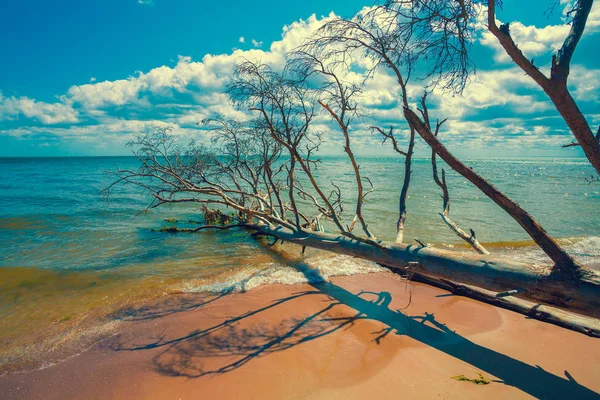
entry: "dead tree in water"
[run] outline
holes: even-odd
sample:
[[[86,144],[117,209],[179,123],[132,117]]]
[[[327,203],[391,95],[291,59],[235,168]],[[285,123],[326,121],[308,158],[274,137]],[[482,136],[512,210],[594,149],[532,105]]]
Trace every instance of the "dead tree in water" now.
[[[372,67],[368,74],[374,74],[378,67],[390,69],[399,86],[401,99],[404,106],[404,116],[410,127],[418,133],[439,157],[443,159],[450,167],[470,181],[521,225],[534,241],[550,258],[555,264],[555,269],[564,273],[577,275],[581,266],[553,240],[534,218],[515,202],[497,189],[486,180],[456,159],[439,141],[418,115],[410,109],[407,90],[407,80],[415,64],[422,63],[432,64],[427,76],[436,76],[437,81],[446,82],[449,89],[461,90],[467,77],[469,65],[467,59],[464,29],[467,22],[461,17],[446,21],[444,14],[429,9],[408,11],[395,3],[394,7],[376,7],[351,20],[335,19],[325,24],[304,47],[310,50],[328,48],[327,57],[350,59],[360,57],[370,60]],[[447,55],[447,60],[457,60],[453,63],[445,63],[432,53],[433,49]],[[432,30],[431,25],[443,23],[444,29]],[[438,48],[430,43],[440,43]],[[413,13],[421,13],[419,18]]]
[[[352,217],[360,223],[364,236],[345,221],[342,189],[334,183],[324,184],[319,177],[320,159],[316,156],[322,138],[310,129],[318,106],[333,118],[344,136],[345,146],[359,191],[364,179],[352,150],[347,114],[352,111],[348,87],[329,74],[326,64],[318,73],[326,77],[325,90],[315,91],[292,64],[281,73],[266,65],[247,61],[240,63],[227,92],[233,103],[253,114],[252,119],[243,123],[216,119],[207,122],[213,129],[213,147],[194,145],[179,147],[174,138],[165,134],[142,137],[132,144],[141,163],[139,171],[119,171],[120,181],[137,185],[149,191],[153,197],[152,207],[170,203],[197,203],[235,210],[240,217],[237,223],[254,232],[301,245],[358,257],[442,281],[447,280],[565,308],[596,318],[600,316],[600,278],[597,273],[575,263],[531,216],[482,177],[465,166],[447,150],[410,106],[407,83],[413,64],[435,54],[447,55],[444,61],[437,58],[427,76],[449,87],[461,87],[467,78],[470,65],[463,52],[467,48],[452,33],[466,28],[461,18],[444,25],[444,30],[431,28],[431,19],[425,21],[421,31],[412,26],[404,26],[397,10],[378,7],[355,20],[336,19],[326,24],[300,51],[310,55],[318,54],[321,60],[351,60],[358,54],[371,62],[366,76],[373,76],[378,68],[389,68],[398,83],[406,121],[413,135],[419,134],[438,156],[457,172],[464,176],[514,218],[555,263],[555,268],[549,269],[482,254],[469,254],[380,240],[369,230],[362,209],[365,192],[359,197]],[[323,220],[332,222],[334,233],[323,232]],[[445,40],[435,40],[438,35],[451,35]],[[336,101],[326,100],[328,94],[334,94]],[[312,64],[312,71],[318,71],[319,64]]]
[[[396,243],[402,243],[404,240],[405,225],[408,211],[407,210],[407,201],[412,172],[412,157],[414,153],[415,137],[415,130],[411,128],[409,136],[409,143],[406,151],[402,150],[394,134],[394,128],[390,127],[388,131],[376,126],[372,126],[371,129],[379,133],[383,138],[382,145],[389,139],[395,152],[403,156],[404,156],[404,177],[402,186],[399,197],[399,215],[396,227],[397,232]]]
[[[304,84],[260,64],[243,63],[229,89],[229,94],[239,104],[255,111],[257,118],[240,124],[220,119],[206,121],[212,127],[213,147],[194,144],[180,147],[174,137],[163,131],[140,138],[132,144],[141,165],[139,170],[119,171],[119,182],[134,184],[150,192],[153,198],[152,207],[173,203],[201,204],[209,207],[233,210],[240,216],[232,223],[256,232],[303,246],[354,256],[439,279],[445,279],[501,292],[519,289],[519,296],[535,301],[555,305],[596,317],[600,314],[600,279],[593,271],[583,270],[579,276],[566,276],[549,270],[488,255],[477,255],[376,240],[349,230],[344,222],[342,190],[333,183],[324,187],[318,176],[319,160],[314,153],[320,144],[320,137],[311,135],[309,128],[314,114],[313,104],[319,102]],[[331,220],[337,235],[311,229],[323,219]]]
[[[445,170],[441,169],[441,180],[438,172],[436,155],[435,151],[432,151],[431,162],[434,181],[440,188],[442,190],[443,208],[441,215],[442,219],[453,232],[472,247],[480,254],[490,254],[489,251],[482,246],[477,239],[474,231],[470,228],[470,234],[467,233],[456,224],[450,217],[450,201],[449,192],[445,177]],[[431,125],[428,108],[426,102],[427,92],[425,92],[420,101],[421,107],[419,110],[423,118],[425,124],[431,131]],[[437,139],[439,133],[440,127],[445,123],[447,119],[436,122],[434,133],[434,135]]]

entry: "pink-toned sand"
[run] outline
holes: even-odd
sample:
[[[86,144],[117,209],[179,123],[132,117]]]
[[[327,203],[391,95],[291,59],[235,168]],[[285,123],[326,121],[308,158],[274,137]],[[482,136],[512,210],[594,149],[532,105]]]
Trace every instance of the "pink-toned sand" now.
[[[124,323],[121,333],[100,343],[97,347],[52,367],[37,371],[0,377],[0,399],[320,399],[545,398],[600,398],[600,341],[586,336],[465,298],[452,296],[441,290],[414,283],[409,284],[390,272],[334,278],[330,282],[312,285],[273,285],[217,298],[205,295],[184,295],[170,298],[168,306],[163,303],[131,313],[134,321]],[[492,381],[488,386],[451,379],[459,375],[476,378],[479,372]],[[202,302],[208,303],[197,307],[189,307]]]

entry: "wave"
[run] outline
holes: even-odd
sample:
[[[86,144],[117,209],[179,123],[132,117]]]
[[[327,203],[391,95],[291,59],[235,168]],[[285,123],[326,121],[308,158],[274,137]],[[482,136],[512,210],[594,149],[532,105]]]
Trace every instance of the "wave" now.
[[[184,292],[202,292],[223,293],[235,291],[243,292],[263,285],[276,284],[284,284],[289,285],[307,283],[317,283],[325,281],[334,276],[344,276],[389,271],[375,263],[343,255],[329,256],[320,256],[309,258],[300,262],[292,262],[284,264],[270,263],[261,266],[249,265],[242,270],[228,275],[212,277],[210,281],[195,280],[183,282],[181,289]]]
[[[493,254],[510,258],[522,262],[528,262],[538,264],[551,264],[550,260],[544,252],[532,241],[520,241],[506,242],[500,242],[484,243],[484,246],[490,250]],[[585,236],[581,237],[558,238],[557,241],[563,248],[577,260],[593,269],[600,270],[600,236]],[[462,244],[455,247],[466,247]]]

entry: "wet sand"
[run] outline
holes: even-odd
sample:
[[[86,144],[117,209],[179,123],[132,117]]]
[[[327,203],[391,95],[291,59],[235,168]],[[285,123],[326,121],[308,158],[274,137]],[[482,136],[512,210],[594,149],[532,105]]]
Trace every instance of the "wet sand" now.
[[[600,341],[586,336],[465,298],[453,296],[442,290],[415,283],[408,283],[390,272],[332,278],[329,282],[293,285],[266,285],[246,292],[225,295],[189,294],[171,296],[141,308],[126,310],[119,315],[125,319],[118,334],[104,340],[88,351],[46,369],[0,377],[0,399],[7,399],[324,399],[471,398],[600,398]],[[479,372],[492,381],[487,386],[451,379],[459,374],[475,379]]]

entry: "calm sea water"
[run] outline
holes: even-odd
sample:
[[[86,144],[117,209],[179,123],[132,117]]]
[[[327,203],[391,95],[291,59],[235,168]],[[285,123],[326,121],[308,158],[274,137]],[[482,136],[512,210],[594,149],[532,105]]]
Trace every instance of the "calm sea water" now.
[[[47,352],[70,346],[113,329],[118,320],[114,315],[119,310],[162,295],[181,291],[224,290],[243,280],[247,287],[273,282],[300,282],[305,278],[272,252],[243,232],[205,232],[197,234],[167,234],[151,230],[169,224],[164,219],[199,220],[199,210],[188,206],[165,207],[135,217],[148,203],[149,197],[134,187],[119,188],[108,201],[100,193],[113,179],[106,171],[137,167],[136,159],[125,157],[0,159],[0,372],[18,368]],[[486,177],[522,205],[573,254],[586,263],[600,263],[600,185],[587,183],[584,178],[594,172],[585,159],[467,159],[467,164]],[[473,228],[481,242],[495,242],[488,246],[495,252],[522,260],[545,261],[543,254],[531,246],[521,228],[496,206],[461,177],[448,171],[452,218],[465,229]],[[462,246],[440,219],[441,199],[432,178],[429,159],[416,159],[410,193],[406,240],[415,238],[438,245]],[[403,167],[402,160],[391,158],[362,158],[361,171],[373,181],[376,191],[370,195],[364,209],[371,228],[379,238],[393,239]],[[375,266],[360,261],[313,252],[308,254],[308,261],[324,275],[347,274],[376,270]],[[323,183],[332,180],[342,187],[348,199],[346,220],[350,220],[354,178],[344,158],[324,158],[319,175]]]

